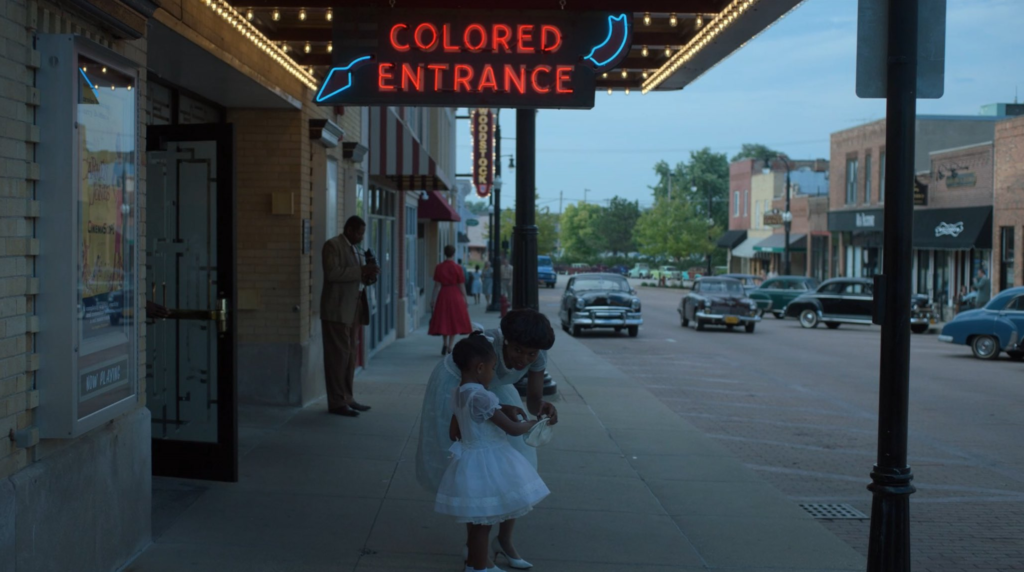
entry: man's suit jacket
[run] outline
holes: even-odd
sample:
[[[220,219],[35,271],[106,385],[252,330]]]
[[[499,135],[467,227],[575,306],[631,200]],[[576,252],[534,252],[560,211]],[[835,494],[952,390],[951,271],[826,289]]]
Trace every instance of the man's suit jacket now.
[[[324,277],[324,283],[320,303],[320,316],[322,320],[352,325],[357,323],[365,325],[369,323],[369,318],[365,292],[360,290],[362,275],[360,258],[351,244],[343,234],[326,241],[322,250],[322,262]]]

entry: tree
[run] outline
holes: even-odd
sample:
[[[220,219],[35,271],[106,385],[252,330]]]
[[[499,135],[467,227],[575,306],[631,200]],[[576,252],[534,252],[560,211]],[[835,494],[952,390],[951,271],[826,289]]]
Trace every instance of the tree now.
[[[539,209],[536,215],[536,224],[538,228],[537,249],[538,254],[547,254],[554,253],[557,249],[559,215],[551,212],[547,206],[542,209]]]
[[[616,196],[610,200],[608,207],[602,209],[598,221],[600,229],[599,234],[602,240],[602,251],[610,252],[617,255],[636,251],[636,245],[633,235],[635,226],[640,217],[640,211],[637,203]]]
[[[774,158],[781,153],[771,149],[765,145],[754,143],[744,143],[739,152],[731,158],[730,162],[734,162],[743,159],[753,159],[762,160],[768,157]]]
[[[487,214],[489,206],[488,202],[486,201],[466,200],[465,203],[467,210],[476,215],[483,215]]]
[[[561,216],[561,242],[566,257],[575,260],[590,260],[596,257],[602,250],[604,245],[599,223],[602,208],[594,204],[569,204]]]
[[[704,256],[714,251],[715,245],[714,239],[721,231],[721,227],[714,225],[709,227],[707,218],[700,213],[698,206],[683,197],[669,201],[667,198],[656,200],[654,207],[644,212],[636,225],[635,237],[641,253],[651,256],[667,256],[681,260]]]

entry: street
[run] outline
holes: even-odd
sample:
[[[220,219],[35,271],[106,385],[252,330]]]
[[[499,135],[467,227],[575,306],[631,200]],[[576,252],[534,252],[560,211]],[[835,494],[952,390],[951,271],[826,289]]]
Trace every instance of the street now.
[[[579,339],[622,371],[632,375],[656,397],[708,436],[720,441],[769,483],[797,503],[846,503],[870,516],[871,494],[867,491],[876,448],[879,328],[845,325],[837,330],[801,328],[795,319],[765,318],[753,334],[710,327],[703,332],[681,327],[676,310],[685,290],[636,287],[643,304],[644,323],[637,339],[608,330],[584,331]],[[1024,365],[1004,359],[987,363],[972,357],[969,348],[941,343],[935,332],[912,336],[909,454],[917,491],[911,498],[913,568],[918,571],[990,571],[1021,570],[1024,563],[1024,450],[1019,443],[1024,431]],[[862,554],[867,554],[869,520],[821,520],[826,527]],[[557,289],[540,289],[540,307],[558,328],[558,304],[567,280],[560,275]]]

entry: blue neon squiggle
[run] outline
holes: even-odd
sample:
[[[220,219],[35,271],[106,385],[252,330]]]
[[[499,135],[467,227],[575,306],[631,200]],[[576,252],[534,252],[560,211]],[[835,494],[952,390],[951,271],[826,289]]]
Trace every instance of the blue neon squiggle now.
[[[85,71],[79,68],[81,74],[87,83],[88,87],[92,90],[97,99],[99,98],[98,92],[94,86],[94,85],[90,79],[86,74]]]
[[[318,103],[330,98],[346,90],[352,86],[352,74],[349,70],[358,63],[371,58],[370,54],[356,59],[343,67],[336,67],[331,70],[328,75],[316,98]],[[324,91],[331,82],[334,72],[348,72],[347,82],[345,86],[331,93],[324,95]]]
[[[626,13],[621,15],[608,17],[609,25],[609,34],[605,41],[601,44],[593,48],[591,52],[583,59],[588,59],[594,63],[596,68],[600,68],[614,61],[622,52],[625,48],[629,37],[628,30],[628,22]],[[614,22],[620,19],[627,28],[627,33],[624,34],[622,42],[615,54],[603,62],[599,62],[593,57],[595,53],[606,45],[611,41],[614,34]]]

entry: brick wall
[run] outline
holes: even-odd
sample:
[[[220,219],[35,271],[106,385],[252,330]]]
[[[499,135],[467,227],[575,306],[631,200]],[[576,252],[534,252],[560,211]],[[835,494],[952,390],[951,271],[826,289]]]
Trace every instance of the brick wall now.
[[[885,150],[885,120],[875,122],[831,134],[829,172],[829,200],[832,210],[848,208],[859,209],[884,202],[880,196],[881,182],[881,155]],[[846,200],[847,160],[855,157],[858,161],[856,201],[848,205]],[[865,202],[864,188],[867,164],[865,157],[871,155],[870,200]]]
[[[1002,275],[1001,252],[999,251],[1001,227],[1012,226],[1015,230],[1015,269],[1013,283],[1016,286],[1024,285],[1024,116],[999,122],[996,127],[994,154],[994,215],[993,226],[995,251],[993,256],[995,269],[992,276],[993,292],[1000,286]]]
[[[756,168],[759,174],[761,162],[751,159],[744,159],[730,164],[729,183],[729,230],[748,230],[751,226],[751,218],[752,204],[749,197],[751,189],[751,180]],[[737,191],[739,194],[738,198],[740,203],[738,216],[734,216],[736,209]],[[746,212],[744,212],[744,203],[746,203]]]
[[[931,176],[928,181],[928,208],[955,208],[975,206],[987,206],[993,204],[993,195],[994,175],[993,160],[994,148],[992,143],[931,154]],[[950,170],[954,167],[960,175],[966,174],[974,176],[976,183],[972,186],[948,187]],[[941,171],[945,175],[941,180],[935,175]]]

